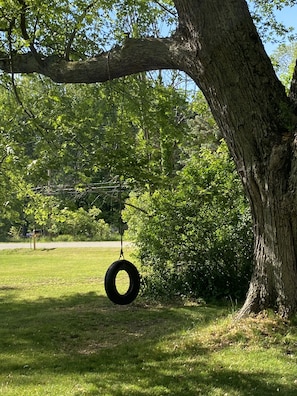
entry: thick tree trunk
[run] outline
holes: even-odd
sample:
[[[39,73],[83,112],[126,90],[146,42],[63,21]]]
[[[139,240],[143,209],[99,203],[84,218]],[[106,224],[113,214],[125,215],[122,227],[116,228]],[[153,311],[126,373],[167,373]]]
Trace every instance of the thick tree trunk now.
[[[277,78],[256,31],[244,1],[228,1],[214,0],[210,2],[201,0],[197,12],[197,1],[176,1],[181,20],[182,34],[190,38],[191,48],[187,47],[188,72],[201,88],[223,133],[235,162],[250,201],[254,224],[255,247],[254,252],[254,271],[246,301],[239,316],[269,308],[274,308],[283,316],[287,316],[297,310],[297,268],[296,261],[297,243],[296,212],[294,208],[297,190],[295,173],[296,167],[294,135],[296,131],[296,118],[284,89]],[[190,65],[191,54],[196,51],[196,57]],[[195,14],[195,18],[188,17]]]
[[[257,192],[253,192],[252,210],[254,219],[254,234],[255,238],[254,257],[255,267],[246,301],[239,315],[242,316],[268,308],[275,308],[281,316],[286,317],[296,311],[297,303],[297,289],[296,246],[296,214],[292,206],[292,195],[286,188],[283,192],[281,186],[284,187],[277,174],[274,174],[275,178],[273,180],[261,182],[261,188],[258,189],[259,184],[254,181],[248,183],[248,188],[258,188]]]

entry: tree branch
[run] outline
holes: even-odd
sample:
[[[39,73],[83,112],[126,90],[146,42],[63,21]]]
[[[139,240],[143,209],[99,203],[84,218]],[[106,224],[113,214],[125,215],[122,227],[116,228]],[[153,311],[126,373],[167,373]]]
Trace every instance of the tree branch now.
[[[140,211],[150,217],[152,217],[147,211],[142,208],[141,208],[130,203],[125,202],[125,204],[123,204],[131,207],[139,211]]]
[[[31,40],[29,35],[27,31],[26,15],[26,11],[28,7],[24,0],[18,0],[21,6],[22,6],[22,10],[20,18],[20,26],[23,38],[29,43],[29,46],[32,53],[35,57],[37,62],[40,64],[42,64],[42,62],[38,53],[34,45],[34,40]]]
[[[77,33],[79,24],[83,21],[86,16],[88,12],[95,4],[95,2],[93,2],[87,6],[86,7],[83,11],[83,12],[76,22],[76,23],[73,30],[71,34],[68,42],[65,49],[65,59],[68,60],[70,59],[70,54],[72,45],[74,41],[75,37]]]
[[[7,157],[8,155],[9,154],[5,153],[0,160],[0,165],[1,167]]]
[[[65,60],[64,58],[54,55],[42,58],[42,62],[38,61],[32,52],[24,54],[14,54],[12,63],[8,54],[0,53],[0,69],[5,72],[10,73],[21,73],[26,74],[35,73],[39,73],[49,77],[54,81],[60,83],[87,83],[102,82],[137,73],[147,71],[165,69],[179,69],[179,52],[178,43],[174,38],[155,39],[157,38],[129,39],[127,38],[122,47],[117,46],[110,50],[90,59],[74,62]]]
[[[168,6],[166,6],[159,1],[157,0],[154,1],[154,2],[159,5],[160,9],[161,8],[168,13],[175,17],[177,17],[177,14],[171,10],[170,10]]]

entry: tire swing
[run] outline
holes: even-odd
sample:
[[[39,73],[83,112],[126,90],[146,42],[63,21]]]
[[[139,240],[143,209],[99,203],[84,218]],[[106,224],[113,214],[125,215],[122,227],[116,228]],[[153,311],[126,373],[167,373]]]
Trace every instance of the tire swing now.
[[[123,246],[123,236],[124,232],[122,218],[120,218],[120,225],[119,229],[121,238],[121,246],[120,255],[119,259],[111,264],[106,273],[104,283],[106,293],[109,299],[114,303],[120,305],[127,305],[133,302],[136,298],[139,292],[140,288],[140,276],[138,271],[134,264],[129,261],[124,259]],[[124,294],[120,294],[117,288],[116,281],[117,276],[121,271],[125,271],[129,278],[129,285],[128,289]],[[121,202],[121,184],[120,187],[120,212],[122,207]]]
[[[106,293],[109,299],[114,303],[120,305],[126,305],[132,303],[138,295],[140,287],[140,277],[137,268],[130,262],[124,259],[120,259],[111,264],[111,265],[108,269],[105,276],[105,287]],[[116,277],[120,271],[126,271],[129,277],[129,287],[125,294],[121,294],[119,293],[116,286]]]

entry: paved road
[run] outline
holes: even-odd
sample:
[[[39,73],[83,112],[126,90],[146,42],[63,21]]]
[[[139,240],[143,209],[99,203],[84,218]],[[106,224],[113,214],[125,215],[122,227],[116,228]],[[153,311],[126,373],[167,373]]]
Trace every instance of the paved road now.
[[[39,249],[65,248],[85,248],[83,247],[90,248],[111,247],[120,248],[120,241],[113,241],[91,242],[40,242],[36,241],[36,248]],[[28,240],[28,242],[12,243],[4,243],[0,242],[0,250],[13,249],[27,248],[28,249],[33,248],[32,240]],[[124,247],[130,246],[133,244],[130,242],[124,242]]]

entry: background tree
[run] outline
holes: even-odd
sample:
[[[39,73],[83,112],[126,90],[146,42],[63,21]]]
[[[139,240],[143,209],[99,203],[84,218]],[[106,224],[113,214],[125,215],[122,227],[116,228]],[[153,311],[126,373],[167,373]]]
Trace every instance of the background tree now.
[[[297,43],[295,42],[289,44],[283,44],[279,45],[272,55],[272,60],[274,64],[276,71],[288,92],[289,91],[293,74],[294,72],[295,64],[297,57]]]
[[[175,76],[167,76],[166,84],[162,81],[161,74],[157,80],[145,75],[118,80],[105,85],[94,84],[77,86],[71,85],[64,86],[55,84],[46,78],[38,76],[23,76],[14,88],[8,80],[6,86],[2,86],[3,99],[2,106],[3,122],[3,140],[4,153],[9,140],[11,147],[18,147],[18,157],[22,159],[19,167],[23,180],[28,186],[27,196],[15,205],[17,211],[25,215],[10,216],[11,221],[2,226],[2,235],[6,235],[11,226],[25,234],[29,231],[22,226],[23,222],[31,228],[42,228],[46,234],[54,235],[49,216],[53,216],[51,208],[55,207],[60,210],[66,207],[74,211],[81,207],[88,212],[95,203],[102,211],[101,215],[115,230],[119,222],[119,178],[125,181],[126,189],[148,185],[153,189],[174,177],[176,171],[179,166],[178,159],[181,153],[181,144],[187,134],[188,129],[185,120],[191,110],[187,104],[184,93],[174,90]],[[11,203],[5,210],[7,219],[11,207]],[[55,227],[60,232],[64,232],[67,228]],[[11,115],[11,107],[15,108],[15,115]],[[49,195],[54,195],[56,200],[50,200]],[[14,94],[13,89],[17,89],[17,99]]]
[[[234,160],[250,203],[254,226],[255,245],[254,256],[255,267],[246,302],[240,314],[271,307],[276,308],[282,316],[287,316],[297,310],[297,277],[296,254],[297,248],[296,183],[296,146],[295,142],[297,107],[297,68],[296,66],[288,94],[277,76],[266,53],[245,0],[209,1],[181,0],[158,2],[130,1],[116,2],[102,1],[99,9],[95,2],[88,6],[77,2],[70,4],[62,2],[39,3],[7,0],[1,12],[1,28],[5,37],[1,49],[0,68],[9,73],[41,73],[60,83],[88,83],[101,82],[140,72],[159,69],[172,69],[185,71],[203,92]],[[174,33],[162,38],[156,37],[159,32],[154,21],[159,16],[169,22],[173,18],[176,28]],[[135,11],[132,23],[128,23],[130,37],[112,29],[126,26],[127,18],[125,10],[128,5]],[[113,37],[108,41],[113,47],[107,51],[101,45],[106,36]],[[288,2],[279,0],[265,3],[280,6]],[[148,21],[140,30],[137,23],[142,20]],[[254,2],[263,7],[264,3],[259,0]],[[115,24],[108,24],[114,18]]]

